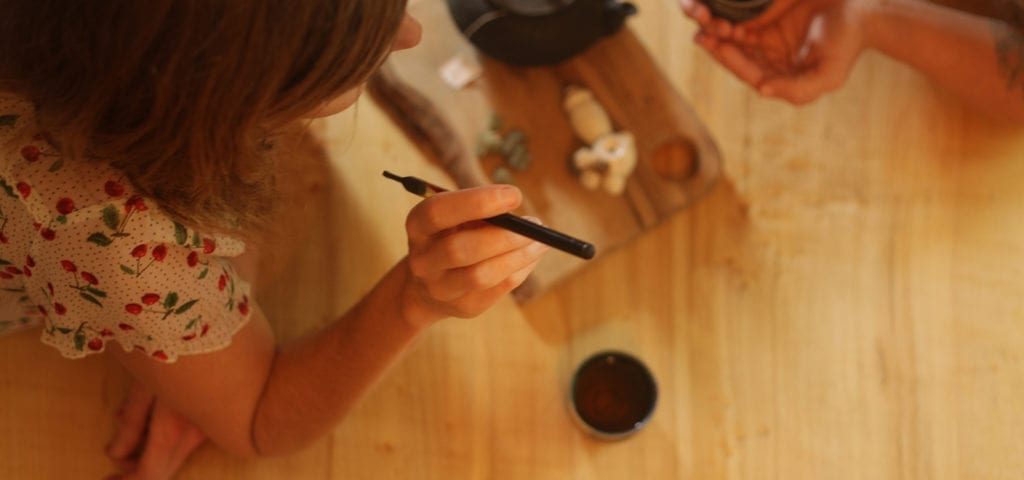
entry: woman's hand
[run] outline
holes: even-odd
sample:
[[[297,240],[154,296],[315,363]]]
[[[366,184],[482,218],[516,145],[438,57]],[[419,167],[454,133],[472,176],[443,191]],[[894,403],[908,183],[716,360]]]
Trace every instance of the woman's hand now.
[[[106,453],[122,472],[107,478],[130,480],[162,480],[172,478],[192,452],[203,443],[206,437],[199,429],[181,415],[166,407],[138,382],[134,382],[117,416],[118,425],[114,437],[106,449]]]
[[[702,0],[678,0],[679,5],[683,12],[697,22],[705,33],[725,40],[740,39],[745,36],[748,31],[756,31],[775,23],[782,17],[787,15],[796,7],[819,9],[834,4],[843,3],[845,0],[774,0],[767,9],[753,18],[735,25],[728,20],[715,17]]]
[[[437,194],[419,203],[408,215],[406,225],[409,242],[409,254],[406,260],[408,277],[402,296],[402,311],[407,321],[416,326],[423,326],[449,316],[468,318],[484,312],[501,297],[522,283],[537,264],[548,246],[482,221],[487,218],[511,211],[519,206],[523,197],[517,188],[505,185],[496,185]]]
[[[869,9],[866,2],[835,0],[779,0],[761,16],[735,27],[724,20],[712,18],[706,7],[695,0],[680,0],[685,13],[695,19],[702,27],[695,40],[721,64],[765,96],[781,98],[795,104],[808,103],[844,84],[858,57],[865,47],[863,25]]]

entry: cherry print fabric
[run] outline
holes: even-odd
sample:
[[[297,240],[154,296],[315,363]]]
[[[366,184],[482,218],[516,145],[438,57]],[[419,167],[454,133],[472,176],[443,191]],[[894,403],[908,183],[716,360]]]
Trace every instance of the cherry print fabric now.
[[[222,350],[249,318],[249,286],[236,276],[227,259],[242,253],[245,244],[229,237],[205,234],[176,223],[151,199],[138,194],[127,179],[110,166],[95,162],[67,161],[36,129],[31,104],[11,95],[0,93],[0,315],[0,334],[32,327],[41,327],[41,341],[57,349],[64,357],[77,358],[104,351],[111,342],[118,342],[125,351],[138,350],[160,361],[174,362],[178,356]]]

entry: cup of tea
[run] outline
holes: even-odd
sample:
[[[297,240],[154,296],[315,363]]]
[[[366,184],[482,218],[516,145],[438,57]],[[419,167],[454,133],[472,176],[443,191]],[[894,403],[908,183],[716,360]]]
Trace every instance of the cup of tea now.
[[[729,20],[735,23],[743,22],[755,17],[764,11],[771,4],[772,0],[703,0],[713,15]]]
[[[569,391],[570,406],[575,419],[590,435],[605,440],[617,440],[625,438],[639,431],[650,419],[656,406],[658,393],[656,382],[648,368],[638,358],[620,351],[606,350],[595,353],[582,362],[574,372]]]

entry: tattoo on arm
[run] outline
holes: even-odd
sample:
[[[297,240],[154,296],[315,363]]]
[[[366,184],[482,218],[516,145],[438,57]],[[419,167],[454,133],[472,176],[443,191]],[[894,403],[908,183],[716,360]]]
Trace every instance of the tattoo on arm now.
[[[1003,19],[993,21],[993,28],[995,35],[995,48],[1000,67],[1006,77],[1008,88],[1012,90],[1020,90],[1024,93],[1024,0],[1006,0]]]

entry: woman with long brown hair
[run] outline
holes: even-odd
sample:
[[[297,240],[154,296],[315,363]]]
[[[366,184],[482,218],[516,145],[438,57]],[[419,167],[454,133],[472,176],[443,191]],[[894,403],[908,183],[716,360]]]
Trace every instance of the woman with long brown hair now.
[[[241,456],[264,455],[292,451],[328,432],[419,332],[447,316],[475,317],[524,280],[547,247],[479,221],[517,208],[522,196],[514,187],[494,186],[435,195],[417,205],[406,220],[410,252],[348,313],[301,342],[278,347],[247,283],[232,265],[245,248],[242,240],[263,229],[274,202],[273,135],[292,122],[342,111],[355,101],[365,80],[390,52],[417,44],[420,26],[405,14],[405,0],[175,0],[79,2],[52,0],[4,0],[0,20],[0,237],[0,312],[0,329],[40,328],[42,341],[71,359],[105,351],[117,358],[141,385],[129,394],[108,454],[123,464],[131,478],[169,478],[204,437]]]

